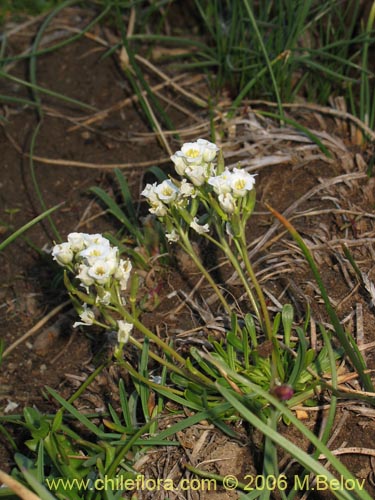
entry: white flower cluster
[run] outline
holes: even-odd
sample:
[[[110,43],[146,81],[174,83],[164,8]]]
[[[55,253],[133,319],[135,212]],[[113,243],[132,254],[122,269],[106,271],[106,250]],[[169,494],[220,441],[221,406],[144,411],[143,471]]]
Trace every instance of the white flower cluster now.
[[[181,206],[185,205],[188,198],[192,198],[196,196],[196,191],[193,185],[184,179],[178,187],[172,180],[168,179],[160,183],[147,184],[145,188],[140,194],[147,198],[151,207],[149,212],[159,217],[162,217],[166,215],[168,211],[168,206],[175,204]]]
[[[152,184],[147,184],[145,188],[140,194],[144,196],[148,199],[151,206],[150,212],[157,216],[162,217],[167,214],[167,205],[168,205],[176,200],[179,191],[177,186],[170,180],[164,180],[159,186],[156,182]]]
[[[67,237],[68,241],[54,246],[52,253],[53,258],[62,266],[70,266],[77,276],[83,287],[87,288],[93,285],[108,285],[113,277],[118,281],[122,291],[126,289],[132,266],[130,260],[119,259],[118,248],[111,246],[110,241],[99,234],[71,233]],[[104,297],[103,302],[109,298]]]
[[[247,193],[253,189],[255,182],[255,176],[243,170],[235,168],[231,172],[226,168],[222,174],[209,178],[207,182],[211,185],[218,196],[218,199],[221,207],[225,212],[230,214],[234,212],[236,207],[236,200],[239,198],[243,198]]]
[[[204,184],[210,176],[214,174],[215,172],[213,163],[216,158],[219,149],[215,144],[203,139],[199,139],[193,143],[186,143],[182,146],[181,150],[172,155],[171,159],[175,165],[175,169],[178,174],[183,177],[187,177],[193,184],[195,186],[200,186]]]
[[[90,286],[95,286],[97,294],[95,304],[106,306],[111,303],[111,284],[116,280],[121,291],[126,290],[132,267],[130,260],[119,259],[118,248],[111,245],[109,241],[100,234],[90,234],[73,232],[69,234],[66,242],[54,246],[51,254],[58,264],[71,270],[79,280],[81,285],[88,291]],[[73,327],[81,325],[89,326],[96,323],[95,308],[90,308],[85,302],[81,307],[77,307],[81,321],[74,322]],[[118,339],[119,343],[126,343],[129,339],[133,325],[122,320],[117,320]]]
[[[196,197],[198,193],[197,188],[207,182],[210,177],[216,173],[214,159],[215,161],[219,149],[215,144],[203,139],[199,139],[193,143],[186,143],[182,146],[181,150],[176,152],[171,158],[175,165],[176,172],[184,179],[177,186],[171,179],[165,180],[159,184],[155,183],[151,184],[147,184],[141,194],[147,198],[150,205],[150,213],[160,217],[166,216],[171,205],[183,207],[187,205],[189,199]],[[197,219],[195,217],[191,222],[190,227],[200,234],[209,231],[208,224],[202,226],[197,223]],[[166,234],[168,241],[173,242],[178,241],[179,237],[175,230]]]
[[[214,192],[217,196],[217,200],[223,212],[230,216],[245,206],[247,194],[255,187],[255,176],[241,169],[235,168],[231,171],[227,168],[223,171],[217,172],[216,160],[219,149],[215,144],[203,139],[199,139],[195,142],[186,143],[170,158],[174,163],[176,172],[184,179],[178,185],[171,179],[166,180],[159,184],[147,184],[145,188],[141,194],[147,198],[151,207],[149,211],[159,217],[165,217],[172,207],[186,207],[189,199],[197,197]],[[200,225],[197,218],[193,217],[189,226],[200,235],[209,231],[208,224]],[[165,235],[170,243],[178,241],[179,236],[174,229]]]

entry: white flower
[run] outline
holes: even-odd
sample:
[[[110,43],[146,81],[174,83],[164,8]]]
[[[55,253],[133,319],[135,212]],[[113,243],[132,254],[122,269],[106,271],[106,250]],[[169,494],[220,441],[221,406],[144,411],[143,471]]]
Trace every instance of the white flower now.
[[[231,191],[230,181],[232,173],[226,168],[223,173],[218,176],[214,176],[209,178],[207,182],[208,182],[209,185],[213,186],[215,192],[219,195],[223,194],[228,193]]]
[[[168,203],[174,200],[177,196],[177,187],[169,180],[157,185],[157,183],[151,184],[147,184],[141,195],[145,196],[149,201],[150,207],[149,212],[159,217],[164,217],[167,213],[167,208],[164,203]]]
[[[175,170],[179,175],[188,177],[195,186],[201,186],[214,171],[214,166],[212,162],[215,158],[219,149],[215,144],[203,139],[199,139],[195,142],[184,143],[180,150],[170,157],[175,166]]]
[[[184,159],[187,164],[191,164],[196,165],[202,163],[203,159],[203,156],[204,146],[196,142],[194,143],[185,143],[181,148],[181,152],[184,156]]]
[[[19,404],[8,399],[7,398],[8,403],[6,407],[3,409],[4,413],[8,413],[15,410],[19,405]]]
[[[236,207],[235,202],[235,198],[229,193],[224,193],[219,195],[218,199],[221,207],[225,212],[230,214],[234,212]]]
[[[194,186],[200,186],[205,182],[207,177],[206,173],[206,169],[205,166],[201,165],[193,165],[188,167],[185,171],[185,175],[190,179]]]
[[[190,224],[190,227],[195,230],[198,234],[201,234],[209,232],[209,226],[208,224],[200,225],[198,222],[197,216],[196,218],[195,216],[193,220]]]
[[[157,186],[156,186],[155,190],[156,196],[157,194],[158,199],[164,203],[168,204],[172,202],[176,199],[178,191],[178,187],[169,179],[167,179]]]
[[[80,325],[84,325],[89,326],[93,324],[95,320],[95,315],[92,309],[90,309],[85,303],[82,311],[79,315],[82,321],[80,322],[75,322],[73,325],[74,328]]]
[[[87,272],[89,277],[94,278],[95,282],[102,285],[107,284],[111,277],[111,268],[109,263],[103,259],[97,259],[91,267],[90,266]]]
[[[175,154],[170,157],[175,166],[175,169],[178,174],[182,176],[184,175],[187,165],[185,161],[184,160],[184,155],[181,151],[177,151]]]
[[[133,324],[125,322],[124,320],[119,320],[117,321],[118,325],[118,342],[121,343],[127,343],[129,340],[130,336],[130,332],[131,332],[133,328]]]
[[[107,256],[111,249],[109,245],[93,243],[85,249],[78,254],[79,257],[84,258],[88,265],[93,266],[97,259],[102,259]]]
[[[179,236],[175,229],[173,229],[171,233],[166,233],[166,237],[169,243],[176,242],[179,240]]]
[[[56,260],[59,265],[64,266],[72,262],[74,255],[69,242],[64,242],[64,243],[58,244],[53,247],[52,254],[52,255],[55,261]]]
[[[233,201],[231,196],[239,197],[245,196],[247,192],[253,189],[255,182],[255,176],[254,176],[243,170],[234,168],[233,173],[226,168],[222,174],[218,176],[210,177],[207,182],[214,188],[215,193],[219,195],[219,200],[224,209],[229,213],[233,211]],[[223,196],[228,194],[229,196]]]
[[[203,146],[203,160],[206,162],[212,162],[215,158],[219,149],[215,144],[204,139],[199,139],[198,138],[197,143],[199,146]]]
[[[180,187],[180,194],[181,196],[186,198],[189,197],[194,198],[196,195],[196,191],[193,184],[189,183],[186,179],[183,179],[181,184]]]
[[[246,195],[247,192],[253,189],[255,182],[255,176],[250,174],[245,171],[240,169],[234,168],[232,173],[230,177],[230,185],[234,196],[242,197]]]
[[[158,197],[155,191],[157,186],[157,184],[156,182],[152,184],[147,184],[144,189],[140,194],[150,200],[151,203],[154,203],[159,201]]]
[[[85,244],[84,233],[80,233],[74,232],[69,234],[67,238],[73,252],[79,252],[85,248]]]
[[[92,245],[100,245],[107,246],[108,249],[110,247],[110,243],[108,239],[104,238],[101,234],[90,234],[82,233],[85,242],[85,246],[86,248]]]
[[[119,264],[118,257],[118,248],[116,247],[111,247],[107,253],[103,256],[104,259],[108,265],[110,274],[113,274],[116,270]]]
[[[132,267],[131,261],[130,260],[126,260],[120,259],[119,265],[118,266],[115,272],[114,277],[119,281],[120,287],[122,291],[126,290]]]
[[[158,217],[163,217],[167,214],[167,210],[166,206],[161,202],[157,202],[159,203],[155,203],[151,204],[151,208],[149,210],[150,213],[155,215]]]
[[[78,270],[79,268],[79,273],[77,274],[77,278],[81,281],[82,285],[87,288],[88,287],[94,284],[95,280],[91,277],[88,275],[89,266],[88,266],[84,264],[80,264]]]

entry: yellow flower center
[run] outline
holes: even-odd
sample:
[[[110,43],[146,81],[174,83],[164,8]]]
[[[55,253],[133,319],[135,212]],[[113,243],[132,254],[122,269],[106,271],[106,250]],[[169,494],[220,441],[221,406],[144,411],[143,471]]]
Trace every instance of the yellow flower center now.
[[[171,187],[167,186],[163,189],[163,195],[166,196],[171,196],[173,193],[173,191]]]
[[[191,148],[186,152],[186,156],[190,157],[191,158],[196,158],[200,155],[200,151],[196,149]]]
[[[245,180],[241,179],[239,179],[235,182],[234,187],[235,185],[235,189],[241,190],[245,188],[246,182],[245,184]]]
[[[97,275],[101,275],[102,276],[106,274],[106,272],[104,268],[105,267],[97,267],[96,269],[96,273]]]

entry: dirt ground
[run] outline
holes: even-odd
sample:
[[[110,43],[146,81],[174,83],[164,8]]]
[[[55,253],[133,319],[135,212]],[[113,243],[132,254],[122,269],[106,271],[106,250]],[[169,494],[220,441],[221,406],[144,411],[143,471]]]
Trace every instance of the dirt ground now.
[[[368,290],[361,286],[345,260],[342,248],[343,242],[349,247],[360,269],[371,281],[375,281],[375,180],[365,175],[374,152],[371,145],[357,146],[351,122],[342,120],[325,110],[304,105],[286,109],[290,116],[313,129],[331,153],[330,159],[306,136],[288,127],[280,127],[256,113],[259,103],[244,106],[231,122],[224,120],[225,98],[218,103],[215,125],[228,165],[240,163],[250,171],[258,173],[256,212],[249,227],[249,250],[272,309],[277,310],[279,303],[292,302],[300,322],[308,299],[316,322],[327,322],[320,295],[299,250],[264,207],[266,201],[293,221],[312,250],[339,316],[360,345],[371,370],[375,367],[375,310]],[[93,186],[99,186],[116,196],[112,165],[122,166],[137,204],[147,166],[156,165],[169,169],[168,156],[144,120],[120,65],[118,55],[101,59],[104,49],[94,37],[84,37],[69,46],[39,57],[37,63],[38,85],[86,103],[98,110],[111,110],[88,125],[84,120],[96,113],[42,94],[43,116],[34,149],[35,177],[46,207],[65,203],[51,218],[63,237],[73,231],[95,232],[118,231],[118,226],[88,190]],[[42,388],[50,385],[67,398],[96,366],[92,340],[83,333],[72,328],[74,314],[68,305],[38,327],[47,315],[66,300],[62,284],[56,278],[56,268],[48,253],[55,237],[49,223],[45,220],[0,254],[2,277],[0,288],[0,335],[10,352],[5,356],[0,373],[0,415],[11,402],[18,406],[8,413],[20,413],[25,406],[35,406],[46,413],[53,409]],[[30,148],[38,121],[36,110],[28,106],[3,104],[0,111],[6,119],[0,130],[0,230],[4,238],[42,211],[35,188],[30,160]],[[157,286],[160,303],[158,308],[145,314],[143,320],[150,325],[160,325],[160,332],[172,336],[181,350],[202,341],[211,333],[201,309],[209,310],[212,318],[216,318],[218,305],[213,301],[209,289],[202,284],[191,303],[183,301],[199,278],[192,265],[177,254],[175,267],[153,278],[153,286]],[[179,437],[183,448],[173,453],[157,450],[143,463],[143,472],[150,477],[171,473],[172,464],[176,464],[171,477],[179,478],[183,474],[181,465],[204,432],[206,446],[193,455],[194,465],[207,461],[209,471],[241,477],[256,473],[258,447],[255,436],[243,433],[243,443],[233,442],[211,427],[196,426]],[[355,476],[365,479],[368,491],[375,497],[375,446],[372,438],[375,434],[375,411],[358,402],[340,402],[335,431],[330,446]],[[181,132],[180,142],[201,137],[210,138],[209,110],[195,107],[192,100],[165,84],[166,109]],[[80,401],[82,411],[104,409],[115,375],[108,373],[105,380],[90,389]],[[15,55],[28,47],[38,25],[36,21],[9,36],[8,51]],[[28,98],[30,93],[20,84],[3,79],[0,83],[0,94]],[[64,23],[78,28],[86,23],[91,13],[71,8],[64,16]],[[248,306],[238,293],[237,280],[224,269],[219,278],[237,298],[239,309]],[[0,462],[2,469],[10,470],[13,465],[12,453],[1,435]],[[187,90],[198,96],[208,96],[205,79],[198,76]],[[313,429],[324,416],[324,411],[312,407],[306,413],[306,424]],[[238,498],[236,493],[219,491],[214,493],[191,493],[191,498]],[[13,75],[24,79],[28,72],[27,63],[19,62],[12,69]],[[57,19],[47,36],[58,38],[61,27]],[[308,498],[333,498],[329,492],[312,492]],[[172,151],[179,149],[179,140],[167,135]],[[158,84],[155,75],[147,75],[152,86]],[[17,346],[12,345],[32,329],[31,333]],[[189,329],[197,330],[192,336],[183,335]],[[96,38],[109,33],[94,31]],[[355,379],[350,388],[359,389]]]

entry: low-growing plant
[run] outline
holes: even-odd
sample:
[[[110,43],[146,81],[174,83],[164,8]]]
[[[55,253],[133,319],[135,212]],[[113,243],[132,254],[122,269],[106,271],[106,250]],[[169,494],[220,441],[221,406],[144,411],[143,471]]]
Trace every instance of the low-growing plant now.
[[[72,404],[105,366],[100,366],[67,402],[52,388],[47,391],[62,407],[55,415],[47,416],[32,408],[26,408],[22,417],[0,417],[0,422],[14,421],[31,435],[25,443],[30,456],[17,452],[13,479],[37,492],[42,499],[52,498],[49,490],[68,498],[100,498],[94,486],[99,479],[133,480],[137,477],[127,457],[130,450],[136,457],[151,446],[178,444],[168,440],[176,432],[206,418],[231,437],[237,435],[230,423],[241,418],[264,434],[264,442],[262,475],[279,477],[276,444],[288,451],[303,467],[306,473],[323,474],[328,480],[334,477],[316,458],[323,453],[331,467],[343,477],[355,481],[354,477],[325,446],[334,420],[337,398],[341,396],[338,386],[336,367],[338,359],[348,357],[367,391],[374,391],[360,353],[348,333],[344,331],[330,304],[319,274],[310,254],[295,229],[275,211],[270,209],[287,227],[306,255],[320,287],[334,330],[329,334],[321,325],[322,347],[318,353],[309,347],[306,336],[309,325],[309,311],[302,327],[294,326],[292,307],[287,304],[272,318],[247,253],[246,227],[255,205],[255,177],[240,169],[225,169],[223,156],[215,144],[199,138],[198,142],[185,144],[172,157],[179,179],[170,178],[146,186],[142,193],[149,202],[151,212],[165,228],[166,239],[172,244],[178,244],[191,258],[218,296],[223,311],[231,325],[222,341],[209,338],[211,349],[202,351],[192,347],[188,357],[181,356],[169,339],[162,339],[142,323],[138,301],[139,280],[130,260],[121,258],[118,248],[100,234],[70,233],[66,242],[56,244],[51,255],[64,269],[64,283],[81,320],[74,323],[74,327],[95,325],[118,339],[114,354],[115,362],[129,372],[134,385],[134,391],[128,395],[121,380],[119,387],[122,417],[111,406],[99,425],[78,411]],[[249,312],[242,314],[236,311],[227,295],[203,264],[192,241],[203,238],[225,255],[238,275],[248,299]],[[315,400],[325,388],[332,392],[328,423],[320,440],[297,419],[291,410],[295,405]],[[195,411],[194,415],[163,431],[159,429],[158,418],[162,415],[166,399]],[[117,171],[127,212],[111,202],[102,191],[94,190],[130,232],[135,221],[127,186]],[[277,432],[281,417],[288,425],[294,425],[315,447],[309,455]],[[337,498],[370,499],[365,490],[358,489],[353,492],[333,491]],[[122,352],[131,345],[139,354],[137,363],[130,363]],[[67,416],[72,417],[87,430],[84,437],[73,428]],[[106,490],[103,498],[116,498],[126,490],[121,489],[116,493]],[[264,489],[251,497],[269,498],[271,492]],[[160,368],[151,375],[148,368],[150,358]],[[297,492],[292,488],[287,497],[280,485],[282,498],[292,498]],[[142,233],[133,228],[133,235],[142,244]],[[337,349],[330,346],[333,335],[339,342]],[[11,495],[8,489],[2,489],[1,496]],[[204,475],[203,471],[191,468],[193,473]],[[144,338],[132,334],[135,328]]]
[[[154,414],[150,414],[148,404],[150,391],[206,416],[225,433],[235,435],[229,423],[239,418],[245,419],[265,435],[263,475],[279,475],[276,444],[288,451],[307,471],[332,477],[330,472],[317,461],[318,454],[324,454],[331,467],[346,478],[355,479],[343,465],[325,446],[334,419],[336,398],[341,396],[337,383],[336,365],[338,360],[348,355],[367,391],[373,391],[372,383],[364,368],[364,362],[348,333],[344,331],[328,301],[326,305],[335,332],[329,334],[321,325],[322,347],[318,353],[309,347],[306,337],[309,320],[308,312],[303,327],[294,327],[292,306],[287,305],[272,318],[248,256],[246,238],[246,226],[255,206],[255,177],[240,169],[225,169],[223,156],[215,144],[200,139],[193,143],[187,143],[171,157],[180,179],[168,178],[159,183],[147,184],[142,193],[150,203],[150,212],[158,218],[165,229],[167,241],[180,246],[190,257],[218,296],[221,307],[231,324],[223,341],[210,340],[212,348],[204,352],[191,347],[189,357],[182,356],[172,345],[170,339],[162,339],[142,323],[137,302],[138,279],[131,262],[120,257],[118,249],[100,234],[70,233],[66,242],[54,246],[53,257],[65,269],[64,282],[80,318],[73,327],[95,325],[117,336],[118,344],[114,352],[115,361],[130,373],[139,394],[145,422],[151,424]],[[250,311],[243,316],[236,311],[226,294],[203,264],[191,241],[202,237],[224,254],[238,275],[248,299]],[[322,439],[318,440],[291,412],[294,405],[313,400],[326,388],[333,393],[328,425]],[[316,449],[310,456],[277,432],[280,418],[297,427]],[[139,365],[131,364],[122,354],[131,345],[141,352]],[[339,498],[370,498],[365,490],[332,492]],[[150,377],[147,369],[149,358],[160,365],[160,375]],[[324,301],[327,297],[311,256],[305,252],[318,281]],[[304,251],[304,244],[294,229],[283,220]],[[342,344],[335,349],[330,345],[333,335]],[[72,413],[72,408],[54,393],[54,397]],[[153,431],[164,438],[164,431],[160,433],[156,420],[153,424]],[[121,464],[120,459],[111,470],[114,475]],[[267,499],[270,493],[264,490],[259,496]],[[143,339],[132,332],[136,329]]]

